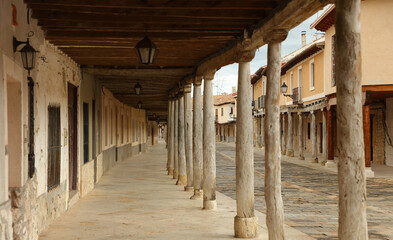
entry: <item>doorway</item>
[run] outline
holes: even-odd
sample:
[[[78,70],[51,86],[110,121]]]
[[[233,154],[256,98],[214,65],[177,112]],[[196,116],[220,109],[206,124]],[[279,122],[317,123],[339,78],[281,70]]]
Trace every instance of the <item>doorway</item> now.
[[[152,126],[151,130],[152,142],[152,147],[154,144],[154,126]]]
[[[69,140],[69,190],[77,190],[77,171],[78,163],[77,159],[78,153],[77,154],[78,148],[78,140],[77,136],[78,132],[77,119],[78,119],[77,102],[77,87],[69,83],[68,84],[68,118]]]
[[[8,153],[6,148],[6,155],[8,154],[8,172],[8,179],[9,187],[19,187],[23,186],[24,179],[23,169],[22,146],[22,93],[21,82],[15,79],[10,76],[7,76],[7,110],[8,132]]]

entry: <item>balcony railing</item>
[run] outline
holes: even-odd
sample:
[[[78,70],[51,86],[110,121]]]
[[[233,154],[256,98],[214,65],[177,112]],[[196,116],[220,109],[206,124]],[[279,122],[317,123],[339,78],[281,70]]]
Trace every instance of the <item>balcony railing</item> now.
[[[301,104],[302,102],[302,94],[301,87],[297,87],[299,88],[293,88],[292,94],[293,96],[293,104]]]

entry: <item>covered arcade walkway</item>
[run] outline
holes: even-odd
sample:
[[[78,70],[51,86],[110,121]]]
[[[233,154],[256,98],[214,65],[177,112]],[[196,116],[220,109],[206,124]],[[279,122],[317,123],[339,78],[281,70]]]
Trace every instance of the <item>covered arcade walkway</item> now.
[[[120,163],[106,174],[97,185],[95,189],[84,198],[79,201],[64,214],[53,222],[40,236],[40,240],[59,239],[65,240],[72,239],[186,239],[233,239],[233,229],[229,226],[233,225],[233,219],[236,214],[236,201],[220,193],[217,193],[218,209],[214,211],[201,211],[202,199],[196,200],[189,200],[191,192],[184,191],[182,186],[175,185],[173,179],[167,175],[165,167],[166,159],[166,153],[165,144],[159,144],[151,148],[146,153]],[[268,239],[264,213],[256,212],[259,220],[259,229],[260,235],[258,239]],[[313,239],[292,228],[286,227],[287,239]]]

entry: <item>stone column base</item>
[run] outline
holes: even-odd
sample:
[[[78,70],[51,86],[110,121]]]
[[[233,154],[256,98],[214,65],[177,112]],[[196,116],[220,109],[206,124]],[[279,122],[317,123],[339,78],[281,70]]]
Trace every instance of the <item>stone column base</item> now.
[[[173,173],[173,179],[178,179],[178,173],[176,169],[175,169]]]
[[[203,203],[203,209],[206,210],[216,210],[217,208],[217,204],[216,200],[204,200]]]
[[[288,149],[287,152],[287,156],[290,157],[294,157],[294,150],[292,150]]]
[[[366,167],[365,170],[365,174],[366,178],[375,177],[374,171],[372,171],[371,167]]]
[[[203,190],[199,189],[194,189],[194,195],[189,198],[193,200],[202,199],[203,197]]]
[[[335,160],[327,160],[324,166],[330,168],[337,168],[337,164],[333,161]]]
[[[169,168],[168,171],[168,175],[173,176],[174,173],[174,169],[173,168]]]
[[[299,158],[297,159],[301,160],[305,160],[305,157],[303,156],[299,156]]]
[[[187,176],[185,175],[180,175],[178,178],[177,183],[176,181],[176,185],[187,185]]]
[[[319,163],[318,160],[318,158],[312,158],[311,161],[313,163]]]
[[[258,219],[257,217],[243,218],[236,216],[234,219],[234,225],[235,237],[240,238],[256,238],[258,235]]]
[[[185,186],[184,189],[185,191],[189,192],[193,191],[194,188],[191,186],[192,187],[188,186]]]

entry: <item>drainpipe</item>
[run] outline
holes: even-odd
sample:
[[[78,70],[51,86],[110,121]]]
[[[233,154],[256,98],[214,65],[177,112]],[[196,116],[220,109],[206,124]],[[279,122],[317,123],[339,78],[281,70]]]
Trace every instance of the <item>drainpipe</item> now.
[[[29,96],[29,143],[28,164],[28,173],[30,178],[32,178],[34,174],[35,170],[35,164],[34,143],[34,83],[33,78],[29,76],[28,78]]]

